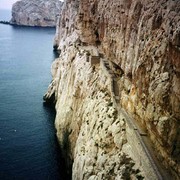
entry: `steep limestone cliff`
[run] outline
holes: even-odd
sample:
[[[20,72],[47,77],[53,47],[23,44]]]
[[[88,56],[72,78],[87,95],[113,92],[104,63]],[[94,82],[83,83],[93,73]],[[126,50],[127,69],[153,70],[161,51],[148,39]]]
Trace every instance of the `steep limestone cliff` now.
[[[15,2],[12,8],[12,18],[10,22],[12,24],[30,26],[56,27],[55,26],[63,4],[61,1],[57,0],[23,0]]]
[[[60,52],[60,58],[55,61],[52,66],[53,80],[46,95],[46,99],[53,96],[56,103],[56,125],[59,141],[67,157],[73,161],[73,179],[140,179],[144,177],[147,179],[160,179],[158,173],[154,173],[153,170],[148,174],[147,169],[149,163],[145,163],[146,155],[139,155],[137,150],[141,151],[141,147],[137,145],[142,141],[135,137],[136,131],[130,130],[130,126],[128,120],[131,116],[137,124],[142,128],[153,143],[154,151],[164,166],[172,173],[173,179],[178,179],[180,175],[179,157],[180,143],[180,121],[180,13],[180,1],[176,0],[110,0],[66,0],[62,12],[61,19],[57,28],[54,47]],[[128,114],[126,117],[119,109],[124,109]]]

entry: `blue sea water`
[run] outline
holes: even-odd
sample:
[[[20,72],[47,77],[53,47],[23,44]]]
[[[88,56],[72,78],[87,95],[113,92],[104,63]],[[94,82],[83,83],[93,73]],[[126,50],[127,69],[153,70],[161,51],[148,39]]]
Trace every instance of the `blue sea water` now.
[[[50,69],[54,56],[52,46],[53,38],[55,33],[55,29],[49,28],[42,28],[20,27],[0,24],[0,179],[35,180],[45,180],[47,179],[54,180],[58,179],[65,180],[65,168],[63,164],[55,134],[54,123],[55,114],[54,109],[43,105],[42,97],[46,90],[51,79]],[[10,16],[9,12],[0,9],[0,20],[9,20]]]

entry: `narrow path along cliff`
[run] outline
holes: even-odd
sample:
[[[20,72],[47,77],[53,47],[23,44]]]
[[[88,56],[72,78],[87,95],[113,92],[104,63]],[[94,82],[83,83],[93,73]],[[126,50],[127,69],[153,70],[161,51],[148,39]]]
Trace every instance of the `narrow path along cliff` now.
[[[100,60],[100,57],[92,55],[86,56],[89,54],[95,49],[97,52],[96,47],[78,46],[81,51],[78,51],[81,57],[82,66],[86,65],[84,70],[85,72],[88,68],[101,71],[101,82],[103,78],[103,75],[107,82],[106,86],[107,86],[106,92],[104,88],[103,88],[106,93],[110,93],[109,96],[111,100],[110,104],[117,113],[117,117],[114,117],[114,119],[122,119],[121,123],[126,122],[126,127],[124,130],[120,125],[115,126],[113,122],[109,122],[109,128],[105,131],[110,131],[111,133],[110,126],[113,130],[118,132],[113,135],[114,141],[118,144],[114,145],[121,149],[122,152],[124,152],[136,162],[136,167],[141,167],[143,172],[142,175],[148,179],[169,179],[170,175],[164,170],[155,157],[152,149],[149,150],[149,147],[146,142],[141,136],[145,136],[147,135],[143,130],[138,128],[132,119],[125,113],[123,109],[120,108],[119,103],[120,98],[117,93],[117,83],[119,82],[113,83],[115,79],[119,79],[113,73],[109,66],[109,61]],[[64,125],[61,124],[61,122],[57,122],[56,127],[61,128],[59,136],[62,140],[62,146],[64,147],[68,146],[66,140],[63,140],[65,134],[71,135],[73,132],[72,131],[78,131],[78,129],[75,129],[74,126],[77,122],[69,122],[71,119],[68,119],[68,122],[64,122],[63,123],[67,124],[72,123],[73,129],[69,132],[64,133],[67,131],[63,129]],[[59,68],[59,64],[63,62],[57,59],[54,63],[52,67],[53,67],[52,71],[53,75],[60,74],[57,72]],[[50,86],[48,95],[51,97],[55,97],[51,95],[56,91],[57,85],[54,80]],[[62,106],[61,110],[67,108],[67,112],[71,114],[78,108],[74,108],[72,104],[70,107],[64,107],[62,103],[61,106]],[[97,126],[98,132],[100,130],[98,127],[103,126],[108,122],[100,120],[99,124],[94,123],[93,128]],[[115,140],[118,136],[119,132],[121,128],[122,128],[123,132],[126,128],[126,136],[125,138],[124,135],[119,135],[119,139]],[[72,86],[69,90],[72,95],[77,99],[79,95],[75,92],[73,93],[74,90],[71,91]],[[101,141],[103,138],[106,142],[106,136],[100,137],[95,141]],[[84,163],[82,169],[78,169],[75,173],[81,172],[86,166]],[[74,179],[81,178],[77,175],[73,175]],[[106,157],[106,161],[111,161],[111,158]],[[65,90],[62,90],[60,93],[66,94]],[[103,145],[99,142],[103,149],[107,149]],[[115,160],[114,159],[114,163],[118,163],[119,159]],[[73,59],[72,53],[69,53],[71,58]],[[79,139],[78,146],[82,143]],[[99,112],[99,116],[105,114]],[[79,59],[75,62],[80,64]],[[97,77],[94,82],[98,83]],[[82,136],[85,136],[86,129]],[[63,99],[65,104],[67,100]],[[78,70],[82,71],[83,67]],[[62,67],[62,69],[67,68],[68,67]],[[128,177],[132,173],[130,171]],[[107,118],[108,121],[113,121],[111,120]],[[104,177],[109,178],[109,175]],[[85,179],[88,177],[81,177]],[[56,76],[56,82],[58,81]],[[83,113],[81,112],[82,109],[78,112]],[[122,138],[123,136],[123,140],[119,140]],[[71,142],[69,146],[72,146]],[[122,146],[125,142],[124,147]],[[105,104],[104,108],[107,106]],[[111,117],[110,114],[107,115]],[[74,135],[73,133],[72,137],[72,139]],[[78,161],[83,161],[79,159]],[[73,72],[71,71],[70,75]],[[116,154],[119,151],[117,150]],[[115,85],[116,83],[116,86],[112,86]],[[79,115],[76,116],[80,117]],[[95,145],[98,146],[98,144]],[[62,121],[62,116],[61,119]],[[96,122],[96,117],[95,120]],[[89,119],[88,122],[89,124]],[[95,137],[90,137],[93,138]],[[132,146],[130,147],[127,146]],[[153,152],[153,157],[152,155]]]
[[[180,1],[162,0],[157,1],[145,0],[126,1],[122,0],[118,1],[74,0],[76,1],[66,0],[63,7],[61,17],[57,25],[55,38],[54,47],[60,54],[59,58],[54,61],[52,65],[52,73],[53,79],[44,98],[46,101],[53,101],[56,105],[56,117],[55,124],[60,145],[64,152],[64,155],[67,159],[67,164],[72,171],[72,179],[93,179],[179,179],[180,173],[179,159],[180,145],[179,125],[180,113],[180,96],[179,92],[180,84],[180,78],[179,74],[180,70],[179,62],[180,58]]]
[[[136,139],[135,144],[139,144],[139,148],[134,150],[137,157],[136,157],[138,162],[139,159],[139,163],[143,163],[140,161],[144,161],[144,166],[146,166],[144,170],[148,172],[145,172],[148,174],[147,177],[151,176],[152,179],[157,179],[161,180],[170,179],[171,177],[166,171],[164,167],[163,168],[161,164],[154,153],[154,149],[152,149],[153,146],[144,129],[142,128],[141,128],[140,124],[136,122],[127,114],[123,108],[121,108],[119,104],[120,102],[119,92],[118,81],[117,75],[113,73],[112,69],[110,67],[109,62],[113,65],[117,66],[110,61],[102,59],[100,59],[101,64],[102,68],[106,71],[105,74],[106,74],[109,79],[110,77],[111,85],[110,83],[112,96],[114,98],[113,102],[115,107],[118,109],[118,114],[122,114],[119,116],[124,116],[124,118],[126,122],[128,131],[127,136],[128,142],[131,143],[132,136],[136,136],[133,140]],[[132,142],[131,146],[135,147]]]

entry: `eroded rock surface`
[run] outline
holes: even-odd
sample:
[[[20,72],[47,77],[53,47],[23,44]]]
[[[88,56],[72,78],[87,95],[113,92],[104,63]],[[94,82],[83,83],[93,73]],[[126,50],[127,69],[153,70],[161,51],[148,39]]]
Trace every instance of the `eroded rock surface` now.
[[[57,0],[20,0],[15,3],[12,8],[12,15],[11,24],[21,25],[30,26],[34,26],[51,27],[55,27],[59,16],[60,14],[63,3],[61,1]]]
[[[133,156],[133,148],[128,141],[127,134],[126,124],[122,115],[117,113],[117,109],[113,105],[111,90],[108,88],[110,83],[102,71],[99,65],[94,65],[90,63],[88,58],[92,56],[97,56],[97,51],[102,56],[115,64],[114,71],[116,71],[118,86],[116,92],[119,95],[118,106],[124,108],[133,118],[137,123],[138,121],[145,130],[153,143],[155,152],[163,165],[171,172],[174,179],[178,179],[180,175],[179,155],[180,149],[180,92],[180,1],[176,0],[118,0],[98,0],[66,0],[64,6],[59,24],[58,24],[54,47],[58,49],[61,54],[59,59],[55,61],[53,79],[55,94],[57,115],[56,116],[56,123],[57,133],[60,143],[65,150],[66,154],[69,159],[74,160],[73,167],[73,179],[126,179],[125,176],[134,179],[144,177],[148,179],[145,172],[142,167]],[[89,50],[88,46],[92,46]]]
[[[57,100],[56,105],[57,114],[55,123],[58,131],[57,134],[60,144],[64,151],[64,154],[68,160],[67,161],[70,166],[72,160],[74,161],[73,166],[72,179],[107,179],[140,178],[144,177],[142,167],[134,161],[127,149],[131,152],[131,148],[127,146],[126,127],[124,116],[118,114],[117,108],[113,104],[113,98],[110,89],[110,79],[105,74],[99,63],[92,65],[90,60],[94,47],[89,47],[77,46],[74,44],[64,50],[59,58],[55,60],[52,66],[53,81],[56,85],[55,96]],[[126,145],[126,150],[122,150],[125,143]]]

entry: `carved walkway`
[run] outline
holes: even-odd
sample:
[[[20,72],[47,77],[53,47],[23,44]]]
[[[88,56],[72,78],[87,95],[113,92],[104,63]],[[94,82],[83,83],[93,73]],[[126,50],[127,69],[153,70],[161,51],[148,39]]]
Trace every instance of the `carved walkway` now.
[[[138,126],[136,122],[129,116],[123,108],[121,108],[119,104],[120,100],[119,93],[119,89],[117,79],[114,74],[110,67],[109,61],[105,59],[100,59],[100,65],[105,75],[109,78],[110,82],[110,89],[113,100],[114,105],[117,109],[119,114],[122,114],[125,119],[129,129],[129,138],[130,144],[132,140],[132,136],[134,137],[135,135],[136,142],[132,142],[133,146],[135,145],[137,147],[137,151],[141,151],[139,154],[140,159],[140,163],[145,164],[145,166],[144,170],[147,169],[146,175],[149,175],[148,178],[150,180],[150,179],[155,180],[164,180],[169,179],[169,176],[158,161],[155,155],[153,150],[150,146],[151,143],[147,135],[140,126]]]

